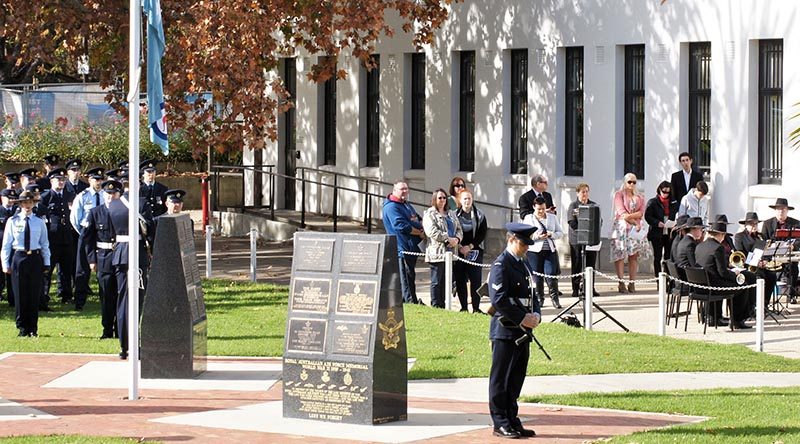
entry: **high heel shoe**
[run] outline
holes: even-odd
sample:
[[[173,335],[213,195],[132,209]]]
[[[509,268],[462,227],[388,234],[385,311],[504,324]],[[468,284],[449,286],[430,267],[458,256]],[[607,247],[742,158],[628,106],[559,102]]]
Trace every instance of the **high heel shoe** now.
[[[628,285],[627,289],[629,293],[635,293],[635,284],[632,282],[631,281]]]
[[[619,282],[618,285],[618,292],[622,294],[628,293],[628,291],[623,282]]]

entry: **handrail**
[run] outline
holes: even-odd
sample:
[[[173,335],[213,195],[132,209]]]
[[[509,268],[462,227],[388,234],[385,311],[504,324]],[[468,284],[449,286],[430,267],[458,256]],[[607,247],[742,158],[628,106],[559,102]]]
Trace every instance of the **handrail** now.
[[[296,167],[299,177],[284,174],[274,171],[276,165],[212,165],[215,192],[212,201],[212,211],[218,211],[219,178],[223,171],[236,171],[243,175],[247,171],[251,171],[255,174],[269,174],[269,197],[270,219],[275,221],[275,186],[276,178],[282,178],[291,180],[300,181],[301,193],[300,226],[306,228],[306,184],[316,185],[333,189],[332,215],[334,232],[338,230],[338,224],[339,212],[338,208],[340,191],[352,192],[364,196],[364,224],[369,234],[372,230],[373,198],[386,198],[382,192],[374,192],[370,190],[370,185],[387,186],[393,186],[393,183],[371,178],[353,175],[309,167]],[[480,206],[497,208],[509,211],[509,220],[512,221],[517,208],[489,202],[475,201]],[[333,183],[327,183],[305,177],[307,171],[333,176]],[[340,185],[339,177],[363,182],[364,188],[354,188]],[[425,207],[429,206],[428,202],[407,201],[413,205]],[[410,187],[410,191],[428,193],[428,190]],[[244,183],[243,181],[241,208],[247,208],[244,204]],[[260,208],[264,205],[253,205],[254,208]]]

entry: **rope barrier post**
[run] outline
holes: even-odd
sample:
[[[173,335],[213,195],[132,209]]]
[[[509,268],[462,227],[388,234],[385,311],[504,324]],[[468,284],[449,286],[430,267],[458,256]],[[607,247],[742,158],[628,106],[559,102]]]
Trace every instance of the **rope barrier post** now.
[[[659,322],[659,336],[665,336],[666,328],[666,307],[667,285],[667,276],[665,272],[660,272],[658,278],[658,290],[659,300],[658,304]]]
[[[594,284],[594,271],[593,267],[586,267],[584,273],[584,293],[585,297],[584,308],[584,326],[586,330],[592,330],[592,315],[593,301],[592,303]]]
[[[453,277],[453,254],[450,250],[445,253],[445,306],[446,310],[450,311],[452,307]]]
[[[205,268],[206,278],[209,279],[211,278],[212,268],[212,263],[211,265],[212,257],[212,228],[210,224],[206,225],[205,240],[205,251],[206,261]]]
[[[765,283],[764,279],[760,278],[756,280],[756,350],[763,353],[764,327],[765,299]]]
[[[257,237],[258,231],[254,228],[250,230],[250,273],[252,282],[256,282],[256,251]]]

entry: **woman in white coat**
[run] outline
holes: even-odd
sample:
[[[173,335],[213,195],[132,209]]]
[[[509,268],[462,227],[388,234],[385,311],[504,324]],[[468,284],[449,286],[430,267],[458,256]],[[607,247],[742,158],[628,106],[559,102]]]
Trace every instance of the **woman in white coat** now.
[[[538,228],[533,236],[535,243],[529,247],[528,258],[534,271],[554,276],[557,272],[558,254],[556,248],[555,240],[560,239],[564,235],[557,216],[547,212],[546,202],[543,197],[537,197],[534,201],[534,212],[525,216],[522,222]],[[556,280],[548,277],[548,284],[552,303],[555,308],[562,308],[559,300]],[[544,281],[536,275],[536,289],[540,304],[544,302]]]

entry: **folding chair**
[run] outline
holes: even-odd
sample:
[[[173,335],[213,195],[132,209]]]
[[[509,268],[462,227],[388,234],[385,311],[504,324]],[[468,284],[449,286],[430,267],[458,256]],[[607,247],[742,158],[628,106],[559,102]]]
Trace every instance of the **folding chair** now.
[[[728,291],[721,293],[714,292],[694,286],[695,285],[711,286],[709,280],[707,272],[702,267],[687,267],[683,269],[686,274],[687,281],[692,284],[689,291],[689,295],[691,299],[697,301],[699,309],[701,303],[703,304],[704,322],[704,327],[703,332],[705,335],[707,328],[707,323],[709,319],[709,312],[711,303],[716,302],[720,302],[724,300],[728,300],[728,307],[731,307],[731,303],[734,296],[734,291]],[[715,330],[717,327],[718,321],[715,311],[714,316]],[[728,326],[733,329],[733,319]],[[735,287],[730,290],[736,290]],[[687,324],[688,322],[688,314],[687,316]]]
[[[677,330],[678,324],[678,317],[686,316],[688,325],[688,317],[691,311],[691,307],[692,299],[688,297],[686,311],[681,311],[681,302],[684,296],[688,296],[688,292],[683,284],[676,283],[668,294],[667,305],[667,324],[668,326],[671,318],[675,318],[675,327]],[[666,260],[665,262],[667,273],[671,278],[686,281],[686,277],[682,269],[678,268],[673,260]]]

